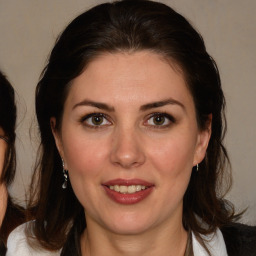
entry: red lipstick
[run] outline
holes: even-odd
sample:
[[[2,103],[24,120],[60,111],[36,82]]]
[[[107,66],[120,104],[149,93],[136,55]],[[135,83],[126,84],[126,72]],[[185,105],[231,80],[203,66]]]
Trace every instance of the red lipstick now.
[[[132,179],[128,180],[120,179],[114,179],[116,180],[112,180],[105,182],[107,183],[102,184],[104,189],[109,197],[111,199],[116,202],[120,204],[129,205],[138,203],[143,200],[150,195],[154,188],[154,186],[152,183],[139,179]],[[114,190],[109,187],[114,186],[116,185],[121,186],[125,186],[140,185],[146,187],[140,190],[133,193],[121,193]]]

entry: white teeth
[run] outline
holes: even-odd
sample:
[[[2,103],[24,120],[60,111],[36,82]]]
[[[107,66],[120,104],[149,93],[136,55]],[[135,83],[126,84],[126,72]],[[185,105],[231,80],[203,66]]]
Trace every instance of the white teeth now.
[[[118,186],[120,185],[115,185],[113,186],[109,186],[110,189],[123,194],[132,194],[138,192],[142,190],[145,190],[147,187],[143,185],[132,185],[128,186],[122,185]]]
[[[134,185],[130,186],[129,185],[128,189],[127,189],[129,194],[135,193],[136,191],[136,186]]]
[[[127,186],[122,186],[118,187],[120,188],[119,192],[125,194],[123,193],[127,193],[128,189]]]
[[[141,185],[136,185],[136,191],[141,191]]]

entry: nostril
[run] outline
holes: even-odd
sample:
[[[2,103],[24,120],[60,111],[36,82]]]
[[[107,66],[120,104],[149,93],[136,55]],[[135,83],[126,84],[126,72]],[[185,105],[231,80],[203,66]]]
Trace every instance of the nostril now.
[[[126,130],[122,132],[118,131],[120,132],[113,138],[112,145],[111,156],[110,156],[112,164],[118,165],[124,168],[133,168],[138,166],[144,163],[145,159],[144,150],[143,152],[143,147],[140,142],[140,139],[136,136],[135,132],[129,131],[127,131],[127,127],[126,126]]]
[[[123,167],[124,168],[129,168],[136,167],[142,164],[145,160],[145,158],[143,152],[132,152],[128,153],[120,152],[112,152],[111,157],[111,159],[112,163],[117,164]]]

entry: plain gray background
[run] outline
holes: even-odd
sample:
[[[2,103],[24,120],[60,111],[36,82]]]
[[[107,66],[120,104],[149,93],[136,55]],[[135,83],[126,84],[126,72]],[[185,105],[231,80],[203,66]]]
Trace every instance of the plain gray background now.
[[[233,169],[234,183],[231,192],[226,196],[235,203],[237,211],[249,207],[243,219],[245,223],[256,224],[256,128],[256,34],[256,0],[165,0],[164,2],[185,16],[201,33],[205,41],[208,51],[215,59],[219,67],[227,103],[227,112],[228,130],[225,142],[229,153]],[[11,193],[20,200],[24,200],[24,192],[29,182],[34,161],[36,157],[38,140],[37,135],[37,129],[34,114],[34,91],[42,69],[58,35],[71,20],[86,9],[102,2],[93,0],[0,0],[0,68],[5,72],[17,93],[17,100],[19,111],[17,133],[17,143],[18,163],[16,179],[11,189]]]

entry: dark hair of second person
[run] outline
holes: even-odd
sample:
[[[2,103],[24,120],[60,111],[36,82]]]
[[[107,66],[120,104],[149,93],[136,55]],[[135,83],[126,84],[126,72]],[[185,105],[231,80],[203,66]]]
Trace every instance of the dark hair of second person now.
[[[23,212],[23,208],[13,203],[11,197],[8,195],[7,188],[12,182],[14,178],[16,169],[15,137],[16,137],[15,131],[16,125],[16,111],[15,96],[14,89],[4,75],[0,71],[0,118],[1,140],[5,145],[3,163],[2,169],[0,175],[0,180],[1,192],[6,191],[1,194],[3,204],[1,208],[4,210],[1,214],[2,214],[2,222],[0,226],[0,252],[1,256],[5,254],[6,248],[6,244],[8,236],[13,229],[20,224],[25,221],[24,213]]]

